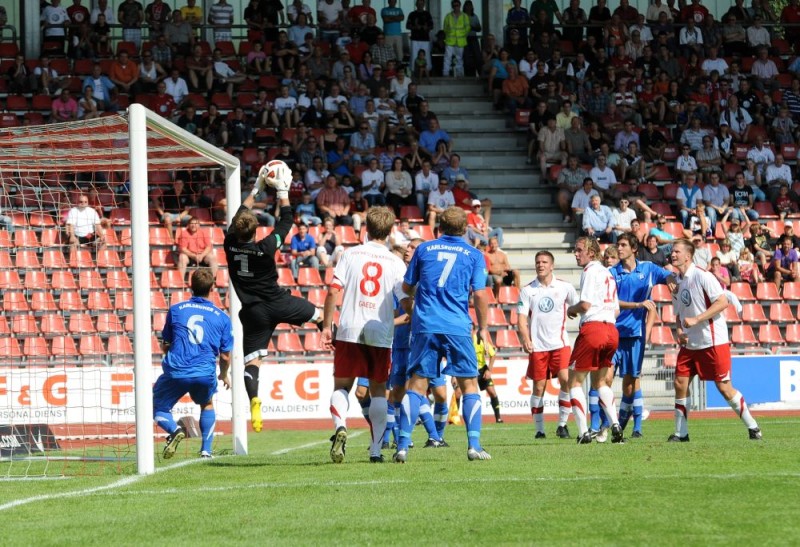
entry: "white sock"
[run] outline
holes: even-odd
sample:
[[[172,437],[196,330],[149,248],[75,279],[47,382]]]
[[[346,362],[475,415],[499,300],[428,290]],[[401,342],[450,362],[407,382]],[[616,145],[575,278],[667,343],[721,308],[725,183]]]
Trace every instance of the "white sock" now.
[[[388,407],[386,397],[372,397],[369,409],[369,415],[371,424],[372,442],[370,446],[370,456],[380,456],[382,444],[387,422],[387,411]]]
[[[615,400],[613,392],[611,388],[607,386],[601,386],[598,390],[598,392],[600,403],[603,407],[606,414],[613,425],[619,425],[618,416],[615,404]]]
[[[576,424],[578,428],[578,435],[582,435],[588,432],[586,413],[586,399],[582,387],[578,386],[570,389],[570,396],[572,408],[572,412],[575,418]]]
[[[330,403],[330,408],[331,416],[334,422],[334,426],[337,430],[340,427],[346,427],[346,420],[349,407],[349,396],[348,391],[342,389],[334,391],[331,396]]]
[[[727,402],[750,430],[758,427],[757,423],[751,415],[747,405],[743,396],[739,391],[736,391],[733,397]]]
[[[544,433],[543,398],[538,396],[532,395],[530,400],[531,410],[537,433],[538,432]]]
[[[675,434],[680,437],[684,437],[688,435],[688,412],[689,398],[675,399]]]
[[[558,426],[566,426],[568,419],[572,409],[569,393],[564,391],[559,391],[559,419]]]

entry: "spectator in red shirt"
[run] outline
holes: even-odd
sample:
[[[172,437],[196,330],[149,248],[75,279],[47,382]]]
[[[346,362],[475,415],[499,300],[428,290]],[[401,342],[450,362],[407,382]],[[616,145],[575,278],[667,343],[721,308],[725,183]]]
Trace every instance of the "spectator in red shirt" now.
[[[709,10],[704,6],[700,4],[700,0],[692,0],[691,4],[681,9],[681,18],[682,22],[688,22],[691,18],[699,27],[703,22],[705,18],[709,13]]]
[[[209,236],[206,232],[199,229],[199,219],[191,218],[186,228],[179,230],[176,243],[179,250],[178,269],[184,281],[187,266],[199,266],[204,263],[209,267],[214,275],[216,275],[218,264],[213,249],[213,245]]]
[[[781,23],[800,24],[800,1],[796,0],[790,0],[788,5],[783,8],[781,15]],[[785,39],[791,44],[797,44],[800,40],[800,27],[789,27],[785,29]]]
[[[485,220],[481,212],[481,201],[475,198],[471,203],[471,211],[467,215],[467,232],[466,236],[469,242],[477,247],[480,243],[487,246],[490,238],[496,238],[500,247],[503,245],[503,232],[502,228],[491,228]]]
[[[157,94],[151,98],[150,105],[150,109],[167,119],[171,119],[177,108],[174,98],[170,95],[166,93],[166,83],[162,81],[157,84]]]

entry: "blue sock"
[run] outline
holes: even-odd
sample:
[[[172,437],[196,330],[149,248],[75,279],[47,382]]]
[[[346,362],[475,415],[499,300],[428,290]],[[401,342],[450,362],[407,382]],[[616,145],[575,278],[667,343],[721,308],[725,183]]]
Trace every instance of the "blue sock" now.
[[[402,404],[400,403],[394,403],[394,413],[395,417],[393,426],[392,431],[395,443],[398,443],[399,438],[400,424],[400,415]]]
[[[644,406],[643,401],[643,396],[641,390],[637,390],[634,394],[633,401],[634,430],[635,431],[641,432],[642,419]]]
[[[395,416],[394,403],[390,401],[387,401],[387,424],[386,429],[384,433],[383,442],[387,444],[390,440],[390,437],[395,427]]]
[[[481,397],[479,393],[463,394],[462,401],[462,409],[464,422],[466,426],[468,439],[468,447],[479,451],[482,450],[480,443],[480,438],[482,421],[481,402]]]
[[[597,389],[589,389],[589,409],[591,416],[590,430],[594,431],[599,431],[600,427],[600,414],[599,395]]]
[[[633,410],[634,397],[630,396],[623,396],[619,409],[619,422],[622,429],[626,429],[625,428],[632,414]]]
[[[419,418],[428,435],[428,438],[440,441],[441,439],[438,433],[437,428],[431,409],[430,404],[427,398],[423,398],[423,400],[420,404],[419,409]]]
[[[202,437],[201,451],[205,451],[211,454],[216,419],[215,412],[213,408],[201,411],[199,423]]]
[[[448,403],[443,402],[434,404],[434,417],[436,430],[440,438],[444,439],[444,433],[447,423],[449,411]]]
[[[409,446],[413,429],[419,416],[420,403],[427,402],[424,396],[412,391],[408,391],[404,397],[400,410],[400,416],[398,446],[398,450],[407,450]]]
[[[174,433],[178,426],[177,425],[171,413],[167,412],[157,411],[155,414],[155,420],[158,426],[162,428],[166,432],[170,434]]]

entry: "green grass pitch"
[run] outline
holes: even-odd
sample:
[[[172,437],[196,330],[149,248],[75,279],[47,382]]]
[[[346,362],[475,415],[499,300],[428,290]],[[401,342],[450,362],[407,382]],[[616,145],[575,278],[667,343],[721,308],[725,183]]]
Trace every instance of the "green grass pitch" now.
[[[796,543],[800,492],[798,418],[760,418],[765,441],[749,442],[745,427],[735,418],[690,420],[690,444],[665,443],[673,425],[671,420],[645,421],[645,438],[625,443],[582,446],[554,437],[554,423],[547,422],[548,439],[534,443],[532,424],[485,424],[482,440],[493,461],[467,462],[464,427],[448,426],[448,449],[423,449],[424,432],[417,428],[408,464],[368,464],[368,431],[352,428],[345,463],[334,466],[328,456],[330,431],[267,431],[251,435],[249,457],[220,456],[211,461],[196,460],[199,440],[186,440],[173,460],[157,463],[160,473],[144,478],[130,475],[0,481],[0,513],[4,545],[138,545],[164,543],[179,545],[459,544],[714,545],[775,545]],[[217,439],[217,449],[229,446],[230,436]]]

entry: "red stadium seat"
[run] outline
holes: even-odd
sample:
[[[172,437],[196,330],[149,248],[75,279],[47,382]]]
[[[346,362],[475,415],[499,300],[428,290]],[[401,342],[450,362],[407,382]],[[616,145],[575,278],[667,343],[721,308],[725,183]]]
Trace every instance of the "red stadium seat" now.
[[[672,304],[665,304],[661,309],[661,322],[665,325],[670,326],[674,324],[676,320],[674,309]]]
[[[751,326],[747,324],[738,324],[731,327],[731,340],[733,344],[740,346],[753,346],[758,344],[757,340]]]
[[[123,269],[114,269],[106,272],[106,283],[109,290],[114,290],[125,289],[130,290],[132,286],[128,273]]]
[[[765,323],[768,321],[761,303],[746,303],[748,304],[743,304],[742,317],[743,322],[748,323]]]
[[[129,356],[134,354],[134,352],[131,340],[129,336],[122,334],[116,334],[109,337],[107,342],[108,352],[112,357],[116,355],[122,355]]]
[[[10,318],[11,324],[11,331],[18,336],[36,336],[40,334],[39,325],[34,315],[31,314],[27,315],[16,315]]]
[[[150,294],[151,294],[151,309],[156,310],[167,310],[169,307],[166,300],[164,295],[161,291],[157,290],[152,290]]]
[[[87,296],[87,310],[94,312],[107,312],[113,309],[108,292],[100,290],[96,290],[94,291],[90,291]],[[118,293],[117,297],[122,293]]]
[[[58,307],[61,311],[70,312],[79,311],[83,311],[85,307],[79,291],[71,290],[68,291],[64,290],[59,297]],[[37,293],[40,294],[49,294],[47,293]],[[33,304],[33,296],[32,298],[32,306]],[[36,311],[35,307],[33,311]]]
[[[279,333],[277,339],[277,350],[282,353],[294,354],[303,353],[304,349],[298,334],[291,332],[286,332],[282,333]]]
[[[24,293],[20,291],[3,291],[3,311],[7,313],[13,313],[26,312],[30,311],[30,307]]]
[[[794,302],[795,301],[800,301],[800,282],[786,282],[782,284],[783,300]]]
[[[63,315],[56,313],[47,313],[42,316],[40,322],[40,326],[42,333],[46,336],[55,336],[67,334],[68,330]]]
[[[730,291],[734,293],[732,294],[736,295],[739,300],[743,302],[748,301],[752,301],[757,300],[749,284],[745,282],[732,282]]]
[[[777,287],[773,282],[762,282],[757,284],[756,291],[756,299],[759,301],[778,301],[782,300]]]
[[[487,326],[492,327],[502,327],[504,328],[508,326],[508,322],[502,309],[497,307],[489,307],[488,309]]]
[[[19,229],[14,232],[14,246],[18,248],[39,248],[39,242],[35,230]]]
[[[51,343],[51,353],[54,358],[77,358],[79,354],[74,338],[68,335],[54,337]]]
[[[659,303],[672,303],[672,296],[670,292],[666,285],[655,285],[652,290],[651,298],[654,302]]]
[[[6,359],[12,359],[17,360],[23,358],[23,353],[18,342],[15,338],[7,337],[0,337],[0,354]]]
[[[187,290],[172,290],[170,293],[170,300],[169,305],[171,306],[187,301],[191,298],[191,291]]]
[[[316,268],[306,267],[300,267],[297,280],[297,285],[302,286],[323,286],[323,282],[319,272]]]
[[[54,290],[73,290],[78,289],[78,285],[73,274],[70,270],[57,270],[53,272],[51,279],[51,285]]]
[[[16,268],[20,270],[25,270],[32,269],[37,270],[41,269],[41,264],[35,251],[31,250],[18,250],[16,253]],[[47,253],[45,250],[45,257]]]
[[[666,326],[653,326],[651,331],[650,342],[652,346],[676,346],[677,344],[671,328]]]
[[[89,314],[83,313],[77,313],[71,315],[69,319],[69,331],[74,334],[94,334],[96,331],[92,318]]]
[[[517,350],[521,350],[522,345],[515,329],[504,329],[504,330],[500,330],[495,333],[495,344],[498,349]]]
[[[125,328],[122,322],[120,321],[119,316],[111,312],[102,312],[97,315],[96,324],[96,330],[99,334],[116,333],[125,333]]]
[[[23,349],[23,354],[28,360],[45,361],[49,360],[51,355],[46,339],[39,337],[29,337],[24,340]]]
[[[754,205],[754,210],[758,213],[760,218],[764,219],[771,218],[777,218],[778,216],[775,212],[773,207],[770,202],[756,202]]]
[[[18,272],[14,270],[0,270],[0,290],[21,290],[23,286]]]
[[[502,286],[499,288],[497,300],[499,304],[504,305],[517,305],[519,298],[519,289],[514,286]]]
[[[69,267],[78,269],[85,268],[94,268],[95,266],[91,251],[87,249],[71,249],[69,257]]]
[[[85,335],[80,337],[79,351],[81,356],[83,357],[102,356],[107,354],[101,338],[97,335]]]
[[[763,345],[785,344],[785,340],[781,334],[779,326],[772,324],[767,325],[760,325],[758,333],[758,340]]]
[[[131,291],[120,291],[116,293],[114,300],[114,307],[113,309],[117,312],[128,312],[133,310],[133,296]]]
[[[0,249],[9,249],[13,247],[13,243],[10,234],[4,230],[0,230]]]
[[[109,249],[102,249],[97,251],[96,260],[96,264],[99,269],[120,269],[124,267],[117,251]],[[111,270],[105,274],[108,275],[112,273]],[[114,231],[108,231],[112,233]]]
[[[736,309],[733,305],[730,305],[725,308],[724,315],[726,321],[729,325],[734,324],[741,323],[741,318],[740,318]]]
[[[303,342],[303,347],[304,351],[308,353],[325,351],[321,346],[321,333],[315,330],[314,331],[310,331],[305,334]]]
[[[400,218],[405,218],[412,222],[423,222],[424,220],[422,213],[417,206],[413,205],[409,206],[402,206],[400,210]]]
[[[351,245],[356,245],[360,243],[359,239],[354,230],[351,226],[337,226],[335,229],[336,233],[340,240],[342,245],[346,246]]]
[[[800,345],[800,324],[796,323],[791,323],[786,325],[785,338],[786,343],[792,345]]]
[[[161,277],[159,286],[164,289],[183,289],[187,286],[181,274],[178,270],[163,270],[161,273]]]
[[[769,311],[769,321],[772,323],[787,323],[795,321],[791,308],[788,303],[781,302],[770,304]]]
[[[81,270],[78,275],[79,283],[79,288],[84,291],[91,290],[105,290],[106,288],[105,283],[100,273],[96,270]]]

